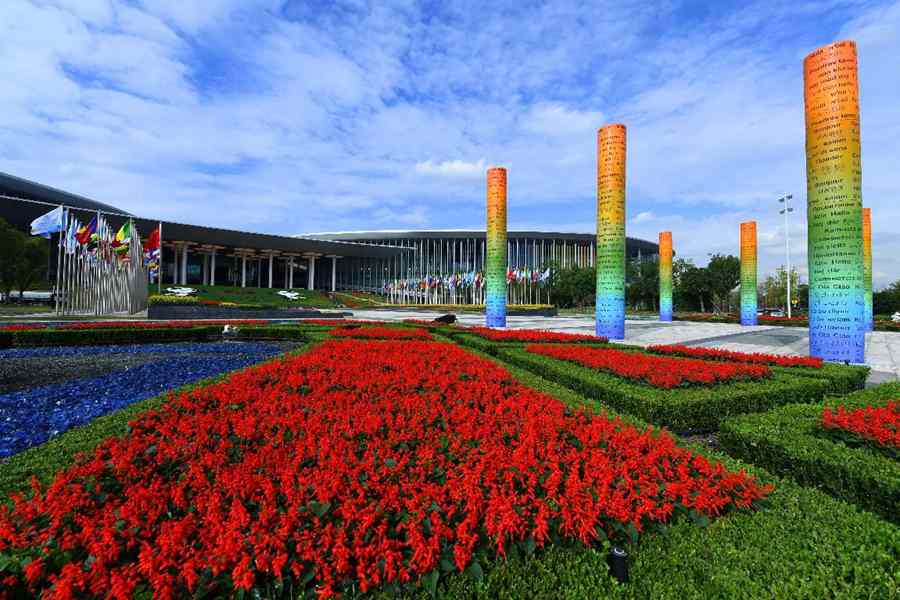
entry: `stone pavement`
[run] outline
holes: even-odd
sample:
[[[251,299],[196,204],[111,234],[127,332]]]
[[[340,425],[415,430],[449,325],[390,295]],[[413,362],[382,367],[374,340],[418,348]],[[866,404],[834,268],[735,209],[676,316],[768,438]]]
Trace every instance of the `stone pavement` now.
[[[736,324],[702,323],[679,321],[668,323],[651,320],[626,320],[626,343],[643,346],[658,344],[681,344],[692,346],[712,347],[741,352],[756,352],[789,355],[806,355],[808,351],[808,329],[799,327],[765,326],[744,327]],[[873,384],[900,379],[900,332],[872,332],[867,335],[867,363],[872,369],[868,383]],[[507,317],[508,328],[546,329],[552,331],[578,333],[594,333],[593,315],[548,317]],[[435,311],[392,310],[353,310],[354,318],[393,321],[412,318],[430,320],[439,315]],[[484,315],[476,313],[458,313],[459,322],[464,325],[483,325]]]

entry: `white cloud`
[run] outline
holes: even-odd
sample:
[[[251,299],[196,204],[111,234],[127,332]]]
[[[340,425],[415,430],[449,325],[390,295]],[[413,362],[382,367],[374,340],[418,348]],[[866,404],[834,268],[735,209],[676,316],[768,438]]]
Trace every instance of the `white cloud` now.
[[[447,161],[437,162],[430,160],[416,163],[414,168],[416,173],[423,175],[441,177],[464,178],[483,177],[486,172],[485,160],[481,159],[475,162],[469,162],[456,159]]]

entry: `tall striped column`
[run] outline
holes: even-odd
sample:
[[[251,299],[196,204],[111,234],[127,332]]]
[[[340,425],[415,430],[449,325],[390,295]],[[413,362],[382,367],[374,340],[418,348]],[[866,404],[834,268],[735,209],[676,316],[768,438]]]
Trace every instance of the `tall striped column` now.
[[[672,266],[673,250],[672,233],[669,231],[659,233],[659,320],[671,322],[673,318],[672,275]]]
[[[626,127],[620,124],[613,124],[599,128],[597,142],[597,228],[596,251],[597,260],[596,277],[596,335],[614,339],[624,339],[625,303],[625,187],[626,165]]]
[[[507,173],[504,167],[489,168],[487,174],[486,237],[485,286],[486,323],[487,327],[506,327],[507,279]]]
[[[871,208],[862,208],[863,220],[862,226],[863,230],[864,267],[865,295],[865,322],[867,331],[874,331],[873,300],[873,281],[872,236]]]
[[[810,289],[809,330],[811,355],[828,360],[861,363],[865,358],[865,279],[863,253],[861,190],[860,127],[856,44],[851,41],[842,41],[817,49],[804,59],[808,218],[808,254]]]
[[[758,271],[757,260],[757,227],[755,221],[749,221],[740,224],[740,313],[741,325],[748,326],[754,326],[758,324],[757,311],[757,297],[757,275]]]

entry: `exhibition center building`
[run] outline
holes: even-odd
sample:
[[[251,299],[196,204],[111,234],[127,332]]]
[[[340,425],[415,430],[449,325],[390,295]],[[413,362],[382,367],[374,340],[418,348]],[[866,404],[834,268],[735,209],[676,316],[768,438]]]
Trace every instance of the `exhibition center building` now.
[[[486,245],[485,230],[395,231],[332,232],[291,236],[250,232],[179,223],[132,215],[113,206],[0,172],[0,218],[21,229],[27,229],[32,220],[62,204],[84,224],[99,212],[116,227],[130,219],[143,237],[161,224],[162,253],[161,268],[163,284],[192,285],[221,285],[315,289],[327,291],[366,291],[398,303],[482,303]],[[535,304],[548,300],[548,275],[550,267],[594,266],[596,236],[592,233],[566,233],[531,231],[511,231],[507,233],[509,301]],[[633,260],[658,256],[658,245],[648,241],[626,238],[626,255]]]

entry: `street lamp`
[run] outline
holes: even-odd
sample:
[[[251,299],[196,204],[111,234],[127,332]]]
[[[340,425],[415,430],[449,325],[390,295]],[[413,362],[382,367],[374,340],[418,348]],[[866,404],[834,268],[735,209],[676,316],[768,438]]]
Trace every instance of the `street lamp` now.
[[[784,215],[785,221],[785,243],[786,253],[787,275],[787,303],[787,318],[791,319],[791,286],[792,278],[790,256],[789,214],[794,211],[790,204],[792,198],[792,194],[788,194],[779,198],[779,202],[785,205],[778,213]]]

